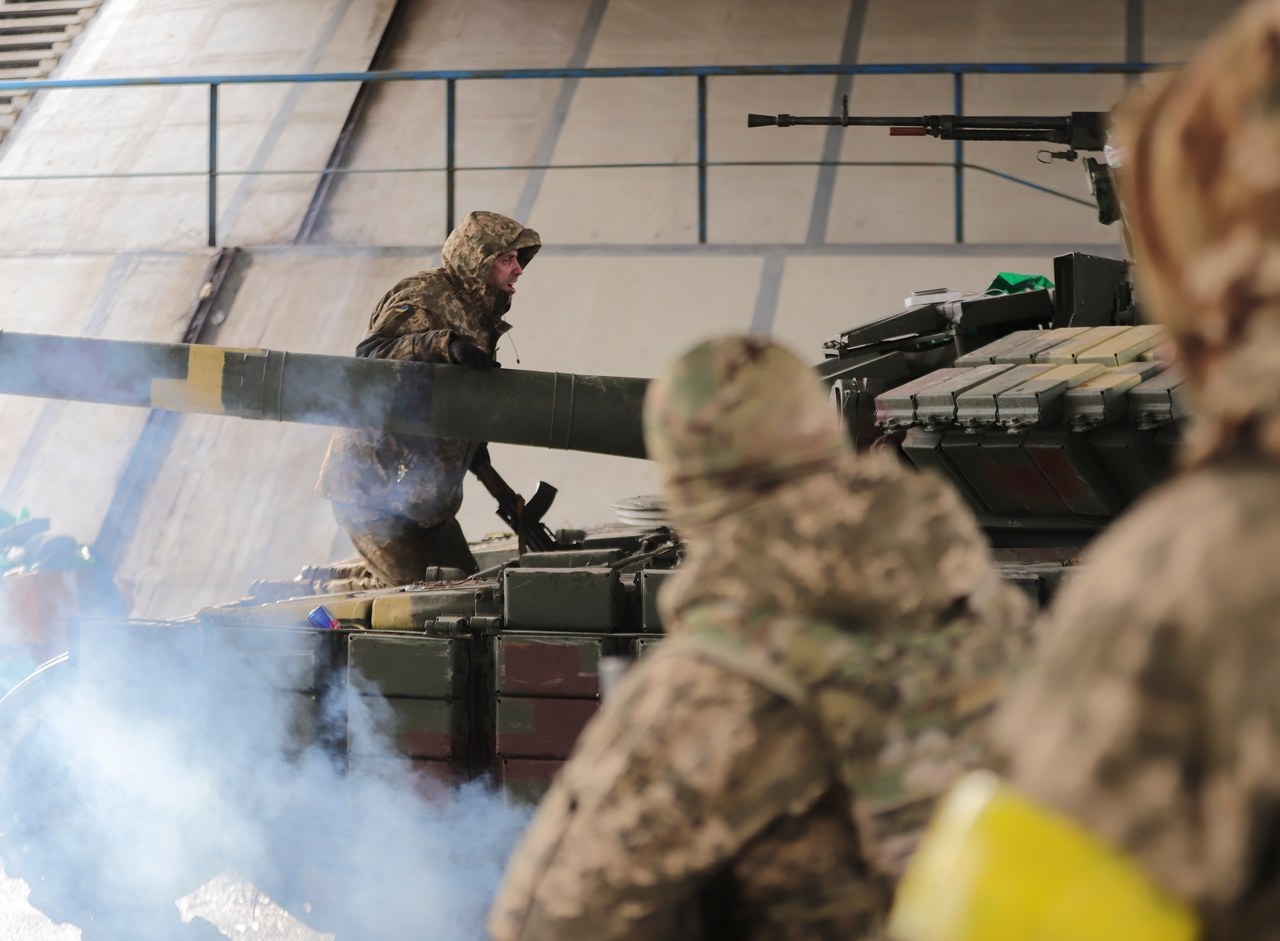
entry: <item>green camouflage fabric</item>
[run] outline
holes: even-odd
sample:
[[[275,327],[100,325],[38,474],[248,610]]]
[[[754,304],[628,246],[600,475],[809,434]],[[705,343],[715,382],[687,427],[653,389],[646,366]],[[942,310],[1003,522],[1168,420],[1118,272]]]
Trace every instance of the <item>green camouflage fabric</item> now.
[[[370,318],[369,332],[356,348],[357,356],[449,364],[449,343],[463,338],[492,354],[500,336],[511,327],[503,317],[510,305],[511,295],[488,286],[487,279],[495,256],[515,249],[525,265],[541,247],[538,234],[510,218],[491,212],[471,212],[452,232],[442,248],[443,267],[420,272],[397,283],[378,303]],[[335,503],[365,510],[367,516],[399,516],[427,527],[441,526],[452,520],[461,504],[463,480],[476,444],[462,440],[385,434],[343,429],[334,434],[316,486],[317,493]],[[347,516],[360,515],[353,508]]]
[[[630,671],[584,732],[512,859],[489,922],[495,941],[659,938],[854,939],[878,934],[896,878],[938,794],[983,756],[981,730],[1008,669],[1026,647],[1027,599],[999,579],[977,525],[946,483],[904,468],[888,455],[852,456],[813,372],[787,351],[761,340],[729,337],[698,348],[655,383],[646,404],[647,439],[668,480],[669,511],[688,541],[686,559],[659,596],[670,639]],[[752,468],[747,475],[698,442],[702,422]],[[827,460],[796,460],[786,443],[806,441]],[[750,406],[760,396],[775,400],[760,405],[779,421],[762,425]],[[788,414],[775,412],[778,399],[793,403]],[[725,404],[719,419],[709,397]],[[703,470],[722,484],[698,480]]]
[[[994,731],[1009,779],[1025,793],[1067,813],[1135,859],[1160,885],[1199,911],[1207,940],[1274,938],[1280,921],[1280,875],[1275,856],[1280,804],[1280,685],[1275,677],[1280,635],[1280,582],[1271,566],[1280,555],[1280,315],[1280,2],[1248,6],[1186,67],[1159,89],[1126,107],[1117,130],[1130,151],[1121,183],[1135,237],[1144,303],[1154,317],[1168,325],[1196,396],[1198,428],[1184,472],[1154,491],[1089,548],[1083,566],[1063,585],[1043,627],[1043,647],[998,718]]]

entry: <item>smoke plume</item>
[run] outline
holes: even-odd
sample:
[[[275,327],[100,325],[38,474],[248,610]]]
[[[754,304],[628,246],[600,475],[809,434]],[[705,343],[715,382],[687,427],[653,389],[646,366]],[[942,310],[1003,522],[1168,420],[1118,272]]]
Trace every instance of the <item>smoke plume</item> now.
[[[391,742],[391,717],[385,701],[357,676],[326,688],[313,633],[172,625],[123,628],[116,623],[85,621],[75,659],[56,663],[20,684],[0,704],[0,863],[31,885],[30,903],[56,921],[78,925],[86,941],[125,939],[143,941],[225,937],[311,941],[323,938],[474,940],[484,937],[484,917],[507,857],[531,811],[481,784],[433,783],[408,767]],[[358,768],[347,768],[347,752],[361,756]]]

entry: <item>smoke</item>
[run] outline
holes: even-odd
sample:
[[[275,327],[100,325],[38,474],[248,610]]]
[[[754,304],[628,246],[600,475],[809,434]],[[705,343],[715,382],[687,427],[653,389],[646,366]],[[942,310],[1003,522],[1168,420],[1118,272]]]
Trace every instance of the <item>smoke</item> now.
[[[39,612],[34,611],[34,603],[38,598],[38,587],[33,585],[33,576],[0,576],[0,697],[29,675],[51,654],[50,647],[30,626]]]
[[[0,655],[0,695],[2,695],[35,670],[40,664],[39,659],[29,650],[27,645],[20,643],[8,643],[3,639],[7,633],[7,626],[14,624],[14,617],[11,613],[11,608],[0,596],[0,644],[7,646]]]
[[[233,937],[301,941],[335,938],[471,941],[484,937],[484,919],[508,855],[531,811],[483,785],[433,782],[410,767],[392,741],[393,718],[385,700],[358,676],[327,687],[323,664],[339,634],[152,624],[144,626],[85,621],[75,659],[58,663],[29,678],[0,702],[0,863],[31,886],[30,903],[54,920],[78,925],[86,941]],[[348,768],[346,754],[359,755],[358,765]]]

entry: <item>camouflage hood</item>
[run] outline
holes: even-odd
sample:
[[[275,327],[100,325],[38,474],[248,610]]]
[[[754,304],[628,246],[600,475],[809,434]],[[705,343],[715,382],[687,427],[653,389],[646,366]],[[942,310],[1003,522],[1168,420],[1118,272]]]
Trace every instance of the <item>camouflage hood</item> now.
[[[650,386],[645,405],[645,433],[649,453],[659,464],[671,519],[689,541],[689,555],[660,598],[665,622],[677,627],[687,611],[704,604],[733,608],[739,615],[781,613],[877,627],[929,624],[966,598],[981,606],[984,595],[1001,591],[986,542],[954,492],[940,480],[905,469],[887,455],[854,456],[849,440],[813,371],[788,350],[759,338],[739,337],[713,340],[694,348]]]
[[[451,232],[442,249],[441,256],[445,272],[457,290],[473,304],[501,316],[510,308],[511,296],[488,285],[488,278],[493,261],[499,255],[515,249],[522,266],[527,266],[542,245],[538,233],[505,216],[490,211],[473,211]]]
[[[1148,309],[1169,328],[1192,387],[1195,421],[1186,453],[1192,464],[1230,451],[1253,451],[1280,459],[1280,51],[1280,3],[1270,2],[1247,7],[1191,64],[1130,101],[1116,113],[1116,137],[1129,152],[1120,183],[1138,260],[1137,277]]]
[[[852,453],[851,443],[819,388],[816,374],[787,349],[757,338],[731,337],[701,343],[676,362],[666,374],[650,383],[644,410],[645,436],[649,456],[658,463],[669,510],[678,527],[700,524],[724,516],[782,484],[829,467],[837,457]]]

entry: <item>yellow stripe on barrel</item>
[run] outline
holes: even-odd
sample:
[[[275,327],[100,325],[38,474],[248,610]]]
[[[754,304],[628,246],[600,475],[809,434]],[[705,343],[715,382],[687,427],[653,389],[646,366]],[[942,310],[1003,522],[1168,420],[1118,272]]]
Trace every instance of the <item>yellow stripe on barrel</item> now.
[[[153,379],[151,383],[151,401],[153,407],[163,409],[218,414],[224,413],[223,398],[223,379],[226,348],[194,346],[189,347],[187,375],[185,379]]]

